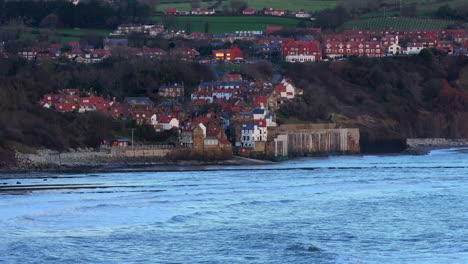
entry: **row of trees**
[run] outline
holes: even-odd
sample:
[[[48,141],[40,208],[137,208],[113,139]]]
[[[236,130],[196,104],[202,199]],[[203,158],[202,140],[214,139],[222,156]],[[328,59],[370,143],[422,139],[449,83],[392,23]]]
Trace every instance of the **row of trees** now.
[[[146,3],[140,2],[136,0],[124,0],[113,6],[94,0],[75,5],[68,1],[8,1],[0,0],[0,22],[6,22],[20,19],[27,25],[36,27],[40,26],[49,27],[54,27],[61,26],[73,28],[115,28],[115,26],[124,23],[140,23],[147,22],[152,12],[152,8]]]

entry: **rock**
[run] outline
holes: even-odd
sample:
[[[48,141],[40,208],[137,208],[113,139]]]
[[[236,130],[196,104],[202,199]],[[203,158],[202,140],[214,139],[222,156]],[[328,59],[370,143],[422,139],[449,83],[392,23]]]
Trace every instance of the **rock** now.
[[[320,249],[314,246],[310,246],[307,250],[310,252],[315,252],[320,251]]]
[[[18,181],[17,183],[16,181],[16,184],[20,184],[22,183]]]

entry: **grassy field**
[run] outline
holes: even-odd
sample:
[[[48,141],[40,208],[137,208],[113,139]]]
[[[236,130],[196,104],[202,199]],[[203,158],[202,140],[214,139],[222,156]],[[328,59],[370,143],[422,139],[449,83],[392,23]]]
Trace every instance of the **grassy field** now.
[[[12,26],[1,26],[0,30],[8,30],[13,31],[20,30],[20,39],[36,39],[43,35],[48,36],[48,39],[62,43],[67,43],[71,41],[76,41],[80,39],[80,37],[84,36],[91,33],[98,34],[104,36],[106,36],[111,32],[107,30],[95,29],[58,29],[54,31],[45,31],[32,28],[24,27],[20,27],[20,28]]]
[[[190,11],[191,9],[191,3],[190,1],[186,2],[178,2],[180,1],[173,3],[175,2],[168,1],[162,2],[162,0],[160,5],[158,5],[158,11],[162,11],[162,12],[166,9],[171,8],[175,8],[179,10],[180,11]],[[206,8],[211,6],[215,3],[217,2],[213,1],[211,2],[201,2],[201,7]]]
[[[225,33],[239,31],[250,31],[254,30],[263,31],[268,26],[272,26],[295,27],[299,21],[293,18],[269,17],[252,17],[248,16],[228,17],[204,16],[180,16],[176,18],[177,20],[177,27],[181,29],[185,29],[187,24],[190,24],[192,32],[204,32],[204,26],[206,21],[210,24],[209,31],[215,34]],[[154,17],[152,22],[161,23],[161,17]]]
[[[316,11],[335,7],[338,1],[334,0],[290,0],[286,1],[280,0],[245,0],[248,4],[249,7],[259,10],[270,7],[277,9],[281,9],[293,11],[298,11],[302,10],[309,11]],[[165,0],[158,6],[158,10],[162,11],[167,8],[176,8],[183,11],[187,11],[190,10],[190,5],[191,1],[169,0]],[[216,1],[211,2],[202,2],[202,7],[207,7],[215,3]],[[217,10],[223,10],[223,5],[229,6],[229,1],[225,0],[223,4],[218,7]]]
[[[277,9],[283,9],[293,11],[298,11],[302,10],[309,11],[316,11],[335,7],[338,1],[332,0],[246,0],[249,6],[255,9],[261,9],[271,7]]]
[[[83,36],[89,34],[96,34],[105,36],[109,34],[111,32],[110,30],[94,29],[58,29],[55,31],[57,34],[73,36],[79,36],[77,37]]]
[[[420,18],[412,18],[401,17],[397,18],[377,18],[365,19],[353,20],[345,23],[344,28],[347,29],[392,29],[399,30],[408,29],[421,30],[444,29],[449,25],[457,22],[450,20],[424,19]]]

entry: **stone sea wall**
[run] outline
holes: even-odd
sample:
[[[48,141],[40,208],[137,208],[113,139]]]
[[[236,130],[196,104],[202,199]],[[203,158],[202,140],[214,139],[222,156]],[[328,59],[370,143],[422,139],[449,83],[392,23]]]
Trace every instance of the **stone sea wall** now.
[[[108,165],[141,164],[164,160],[168,153],[175,149],[153,149],[149,148],[131,149],[132,148],[125,149],[121,148],[119,149],[100,149],[71,149],[66,152],[60,152],[44,149],[46,150],[40,150],[35,153],[21,153],[17,152],[15,156],[17,165],[17,169],[40,169],[62,167],[91,167]]]

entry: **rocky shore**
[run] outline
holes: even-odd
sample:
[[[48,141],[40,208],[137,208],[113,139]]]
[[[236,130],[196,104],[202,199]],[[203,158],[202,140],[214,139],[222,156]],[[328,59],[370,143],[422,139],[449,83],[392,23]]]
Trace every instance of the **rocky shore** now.
[[[211,161],[185,160],[176,161],[163,158],[151,157],[113,157],[107,153],[88,148],[89,149],[71,149],[67,152],[59,152],[51,150],[39,150],[35,153],[21,153],[17,152],[15,156],[17,164],[16,167],[6,170],[0,170],[0,174],[40,172],[56,172],[69,173],[92,172],[147,171],[168,171],[191,170],[200,170],[202,166],[213,165],[251,165],[266,164],[270,162],[266,161],[239,157],[234,157],[228,160]]]
[[[424,155],[428,154],[431,150],[440,149],[453,148],[457,148],[468,147],[468,139],[457,139],[435,138],[411,138],[406,140],[407,148],[404,152],[408,154],[419,155]]]

